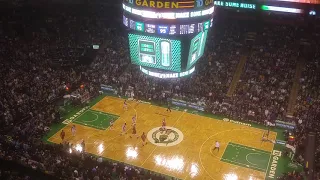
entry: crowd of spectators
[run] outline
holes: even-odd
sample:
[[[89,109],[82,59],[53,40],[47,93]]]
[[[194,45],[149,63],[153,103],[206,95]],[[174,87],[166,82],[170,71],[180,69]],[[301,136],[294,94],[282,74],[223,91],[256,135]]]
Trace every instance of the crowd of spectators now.
[[[249,120],[262,124],[265,120],[272,121],[279,119],[285,119],[290,91],[297,62],[297,52],[291,45],[295,43],[295,36],[300,33],[297,29],[289,26],[274,26],[268,25],[260,30],[252,29],[253,25],[236,22],[225,23],[223,19],[208,38],[207,47],[204,57],[197,65],[196,70],[191,76],[178,79],[159,79],[142,74],[137,66],[130,64],[127,40],[118,29],[111,28],[107,25],[122,24],[116,19],[111,21],[108,14],[102,10],[103,6],[95,7],[91,5],[90,8],[72,7],[75,11],[70,11],[66,8],[51,6],[52,10],[40,8],[5,9],[0,16],[0,36],[4,37],[0,42],[0,71],[1,75],[0,98],[0,131],[0,159],[17,162],[32,169],[36,169],[56,178],[73,179],[164,179],[165,177],[123,164],[103,160],[84,153],[71,155],[67,153],[67,144],[58,145],[44,144],[41,139],[54,121],[60,121],[59,114],[54,104],[57,99],[61,99],[68,89],[75,89],[80,92],[79,85],[84,85],[85,90],[93,96],[98,95],[100,84],[111,85],[117,89],[119,95],[126,95],[130,92],[140,99],[151,100],[165,103],[169,96],[207,105],[207,112],[225,116],[242,121]],[[311,127],[320,129],[320,125],[318,121],[320,110],[320,95],[318,90],[320,78],[319,53],[314,58],[306,63],[300,82],[302,87],[298,97],[295,116],[303,122],[298,124],[299,132],[303,138]],[[243,56],[247,58],[245,66],[235,91],[231,97],[226,96],[239,61]],[[92,63],[88,67],[80,63],[81,59],[92,44],[99,44],[100,48]],[[18,172],[6,170],[0,172],[0,178],[13,179],[35,179],[30,175],[22,174]],[[257,32],[257,37],[252,40],[254,45],[248,43],[246,33]],[[316,158],[320,159],[319,146],[317,150]],[[318,160],[316,166],[320,168]],[[291,174],[287,177],[297,176]]]
[[[73,156],[67,153],[63,145],[43,144],[41,139],[55,120],[59,120],[59,115],[53,103],[64,95],[68,89],[76,89],[79,93],[79,88],[72,88],[75,86],[84,85],[86,91],[90,92],[93,97],[98,91],[96,84],[117,82],[117,77],[129,62],[128,58],[124,56],[125,52],[123,38],[119,36],[116,30],[107,26],[103,21],[107,22],[102,16],[101,19],[82,14],[81,7],[79,15],[73,11],[69,13],[68,8],[65,9],[51,6],[52,10],[32,8],[8,10],[1,15],[1,33],[2,39],[0,45],[0,67],[1,77],[0,95],[1,99],[0,104],[1,127],[0,146],[0,159],[7,161],[13,161],[36,170],[40,170],[48,174],[46,178],[57,179],[134,179],[163,179],[163,177],[146,171],[121,164],[105,161],[87,154],[77,154]],[[109,47],[98,53],[96,61],[91,64],[89,69],[82,65],[78,65],[80,60],[89,44],[102,44],[105,38],[109,39],[103,44],[109,44]],[[13,170],[3,170],[0,175],[1,179],[42,179],[36,176],[22,174]],[[33,22],[33,17],[39,17],[37,22]]]
[[[303,180],[303,175],[302,177],[301,173],[295,172],[290,172],[286,174],[281,177],[280,177],[277,179],[284,180]]]
[[[294,41],[295,32],[287,26],[274,26],[270,28],[267,26],[263,28],[261,36],[257,37],[256,42],[252,48],[241,77],[232,100],[233,100],[232,104],[237,108],[241,108],[242,114],[249,114],[245,119],[252,119],[257,122],[262,123],[266,120],[271,121],[278,119],[285,119],[289,96],[291,88],[291,83],[295,70],[295,52],[290,46]]]
[[[295,117],[297,117],[299,121],[298,125],[299,124],[297,132],[299,133],[298,146],[299,150],[300,148],[303,153],[307,146],[303,143],[306,139],[309,132],[315,132],[316,144],[320,145],[320,124],[319,120],[320,116],[320,93],[319,89],[320,79],[320,56],[319,52],[315,51],[316,52],[308,52],[312,55],[307,59],[302,57],[303,64],[302,65],[303,69],[301,77],[299,80],[301,87],[300,87],[295,108]],[[318,169],[320,168],[320,146],[317,146],[315,156],[315,168]],[[313,40],[317,42],[319,41],[319,34],[314,34]],[[320,172],[317,175],[318,180],[320,177]],[[316,47],[319,47],[319,44],[315,44]],[[312,48],[309,45],[308,48]]]

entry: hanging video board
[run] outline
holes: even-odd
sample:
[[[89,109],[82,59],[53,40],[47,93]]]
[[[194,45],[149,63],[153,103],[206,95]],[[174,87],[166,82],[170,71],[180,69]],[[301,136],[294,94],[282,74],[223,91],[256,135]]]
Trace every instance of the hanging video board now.
[[[211,6],[213,5],[213,0],[124,0],[123,3],[131,7],[143,8],[148,9],[199,9]]]
[[[208,30],[201,32],[191,40],[190,48],[189,53],[187,65],[187,69],[188,69],[193,66],[204,53],[205,46],[207,38]]]
[[[191,34],[195,34],[204,31],[207,27],[212,27],[213,21],[213,19],[209,20],[201,21],[203,22],[193,23],[167,24],[163,23],[159,24],[155,23],[147,23],[136,21],[127,17],[123,14],[123,24],[129,28],[140,32],[144,32],[152,34],[167,35],[178,35]]]
[[[130,52],[131,62],[138,65],[148,67],[160,69],[171,71],[180,72],[181,70],[181,41],[177,40],[163,38],[129,33],[128,35]]]

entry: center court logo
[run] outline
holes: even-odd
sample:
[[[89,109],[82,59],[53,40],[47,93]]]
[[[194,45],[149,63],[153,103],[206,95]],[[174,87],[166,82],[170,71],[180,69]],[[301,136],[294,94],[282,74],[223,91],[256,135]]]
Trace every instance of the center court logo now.
[[[162,128],[160,127],[156,127],[158,128],[154,128],[148,132],[147,137],[149,141],[153,144],[157,146],[173,146],[179,144],[183,139],[183,133],[179,130],[177,128],[171,127],[167,127],[166,131],[159,130]]]

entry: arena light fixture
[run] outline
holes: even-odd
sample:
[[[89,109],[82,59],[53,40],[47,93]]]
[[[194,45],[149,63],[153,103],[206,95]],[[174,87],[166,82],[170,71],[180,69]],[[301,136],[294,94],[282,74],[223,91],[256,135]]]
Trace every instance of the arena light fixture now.
[[[309,10],[309,15],[314,16],[316,15],[316,11],[312,10],[310,12]]]

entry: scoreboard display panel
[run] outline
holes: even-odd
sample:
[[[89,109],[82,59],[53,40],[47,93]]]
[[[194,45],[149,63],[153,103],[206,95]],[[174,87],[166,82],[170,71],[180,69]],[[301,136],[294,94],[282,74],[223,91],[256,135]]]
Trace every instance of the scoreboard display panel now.
[[[169,24],[160,23],[152,22],[146,21],[148,22],[136,21],[135,21],[123,15],[123,24],[129,28],[136,31],[143,32],[151,34],[166,35],[180,35],[197,34],[212,27],[213,19],[208,20],[204,20],[196,22],[185,23]]]
[[[271,1],[279,1],[288,2],[297,3],[312,4],[320,4],[320,0],[268,0]]]
[[[193,9],[204,8],[212,5],[213,4],[213,0],[123,0],[123,4],[124,3],[132,7],[137,7],[147,9]]]
[[[142,66],[160,69],[177,72],[181,72],[181,40],[176,40],[159,37],[155,37],[151,36],[129,33],[128,36],[131,61],[134,64]]]
[[[199,59],[203,56],[207,37],[209,29],[213,26],[213,21],[214,11],[213,0],[123,0],[122,8],[123,8],[123,23],[127,28],[131,63],[140,66],[140,70],[144,73],[159,78],[177,78],[189,75],[195,71],[195,65]]]
[[[187,65],[187,69],[191,68],[198,60],[204,53],[205,46],[208,32],[207,30],[203,32],[201,32],[191,40],[189,53]]]

